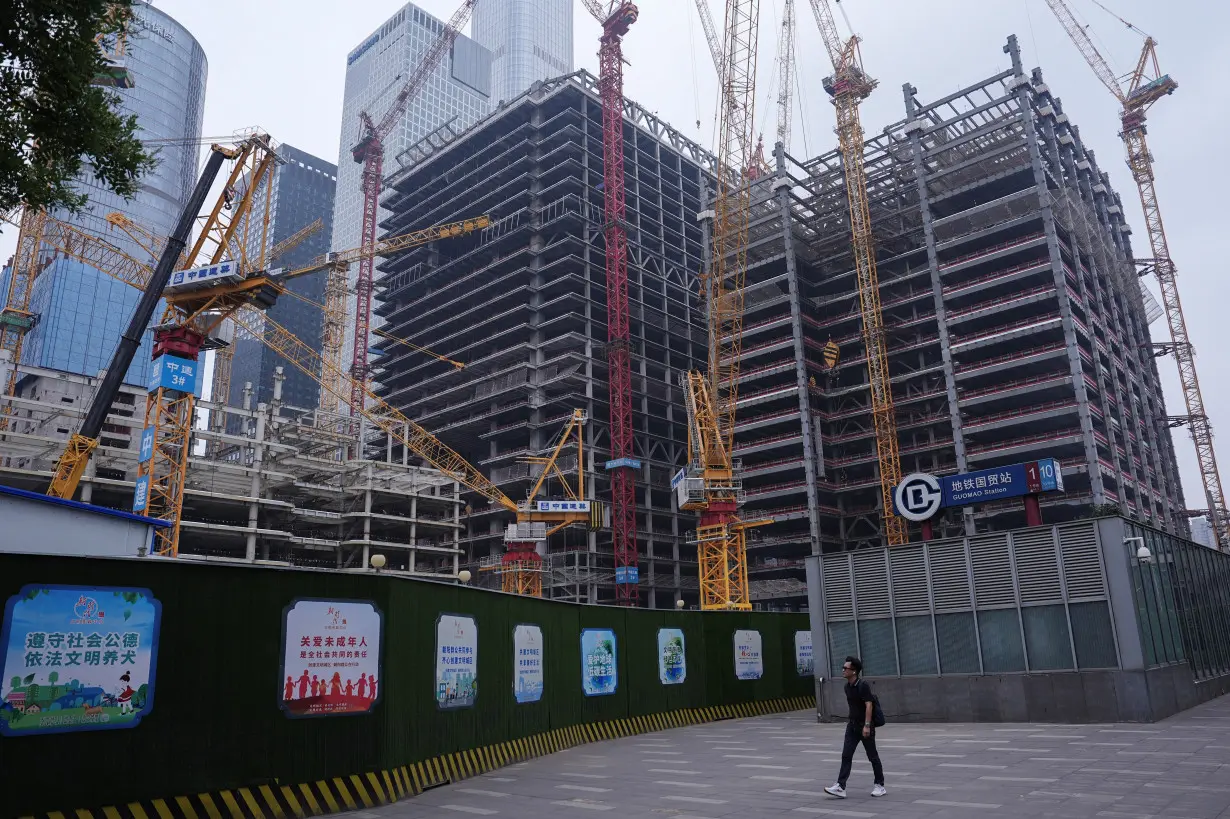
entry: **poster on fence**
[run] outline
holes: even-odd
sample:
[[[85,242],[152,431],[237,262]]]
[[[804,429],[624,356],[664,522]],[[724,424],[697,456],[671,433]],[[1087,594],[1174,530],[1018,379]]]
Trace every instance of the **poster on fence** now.
[[[764,668],[762,650],[762,642],[760,632],[753,630],[735,630],[734,635],[734,653],[736,677],[741,680],[755,680],[762,678]]]
[[[43,585],[27,585],[7,601],[0,638],[3,649],[3,675],[0,679],[0,734],[10,736],[134,727],[152,711],[161,609],[160,603],[148,589]]]
[[[608,629],[583,629],[581,637],[581,651],[583,690],[586,696],[612,695],[617,689],[617,669],[616,638],[614,632]]]
[[[520,624],[514,628],[514,695],[516,703],[530,703],[540,701],[544,691],[543,646],[542,632],[540,626],[529,624]]]
[[[315,717],[370,713],[380,696],[382,614],[372,602],[355,600],[297,599],[284,611],[283,660],[279,680],[280,706],[288,717]]]
[[[440,616],[437,622],[436,693],[438,708],[445,710],[471,707],[475,704],[477,693],[477,626],[473,617],[447,614]]]
[[[795,631],[794,639],[796,666],[797,673],[803,677],[814,676],[814,658],[812,634],[810,630]]]
[[[658,630],[658,653],[660,682],[665,685],[680,684],[686,680],[686,663],[685,638],[681,629],[673,628],[663,628]]]

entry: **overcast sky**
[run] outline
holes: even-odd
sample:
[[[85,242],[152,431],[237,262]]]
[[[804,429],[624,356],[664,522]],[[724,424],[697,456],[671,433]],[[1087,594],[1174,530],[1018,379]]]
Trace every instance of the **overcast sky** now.
[[[1206,405],[1223,444],[1219,449],[1230,481],[1230,387],[1221,353],[1230,343],[1230,277],[1225,276],[1226,197],[1230,192],[1230,164],[1221,159],[1230,127],[1225,87],[1230,49],[1230,5],[1206,0],[1102,0],[1104,4],[1157,39],[1163,70],[1179,81],[1179,91],[1156,106],[1149,127],[1150,146],[1157,161],[1158,189],[1192,338],[1196,346]],[[1048,82],[1123,196],[1137,255],[1150,255],[1139,206],[1117,135],[1117,104],[1087,67],[1042,0],[845,0],[840,4],[863,39],[864,66],[882,84],[864,106],[864,126],[872,134],[903,115],[901,83],[912,82],[924,101],[944,96],[1010,65],[1002,47],[1009,33],[1018,35],[1027,68],[1041,65]],[[258,124],[280,140],[336,163],[346,54],[402,5],[395,0],[350,0],[157,0],[154,4],[182,22],[200,41],[210,62],[204,129],[207,137]],[[716,78],[692,0],[642,0],[640,18],[625,40],[625,93],[703,144],[713,145]],[[797,0],[798,77],[803,97],[796,100],[792,154],[802,157],[830,150],[835,144],[833,114],[819,81],[830,70],[808,0]],[[757,127],[771,135],[775,127],[777,33],[784,0],[760,0],[762,13]],[[1095,41],[1116,72],[1129,72],[1139,53],[1142,39],[1088,0],[1070,0],[1078,16],[1092,25]],[[596,73],[599,27],[578,1],[575,16],[576,65]],[[1189,435],[1178,429],[1176,441],[1189,506],[1205,506]],[[1185,414],[1172,359],[1160,361],[1169,413]],[[447,20],[461,0],[419,0],[420,7]],[[14,229],[0,235],[0,260],[12,253]],[[1155,340],[1168,338],[1164,318],[1151,326]],[[716,23],[721,27],[724,2],[709,0]]]

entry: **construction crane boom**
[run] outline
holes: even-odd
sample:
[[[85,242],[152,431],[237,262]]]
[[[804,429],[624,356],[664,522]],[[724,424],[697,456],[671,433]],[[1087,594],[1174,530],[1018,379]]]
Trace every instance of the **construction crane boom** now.
[[[902,478],[896,420],[887,355],[887,346],[880,297],[875,243],[872,231],[868,191],[864,163],[864,133],[860,120],[860,105],[878,84],[864,72],[859,47],[860,39],[855,35],[842,42],[828,0],[809,0],[835,73],[824,81],[824,87],[833,99],[837,117],[837,129],[848,198],[852,240],[868,369],[870,395],[880,477],[882,513],[886,540],[890,546],[906,543],[908,532],[905,520],[893,512],[893,491]]]
[[[80,429],[74,433],[59,460],[47,494],[53,497],[71,499],[84,472],[91,453],[96,447],[105,420],[160,299],[164,288],[187,241],[191,227],[210,190],[224,159],[234,157],[234,152],[221,146],[214,146],[199,179],[184,208],[174,231],[168,239],[157,266],[147,278],[140,300],[113,354],[103,379],[92,400]]]
[[[354,161],[363,165],[361,184],[363,200],[360,248],[365,252],[359,261],[359,270],[355,287],[356,304],[351,372],[357,384],[365,384],[369,373],[368,349],[374,281],[375,251],[380,192],[383,180],[384,141],[402,117],[409,103],[423,88],[450,49],[472,12],[478,0],[465,0],[431,43],[378,125],[367,111],[360,112],[360,139],[351,151]],[[362,391],[355,388],[349,403],[353,415],[355,405],[362,397]],[[334,282],[333,291],[337,290],[338,282]]]
[[[1170,252],[1155,185],[1154,160],[1147,144],[1146,114],[1153,103],[1177,89],[1178,83],[1160,71],[1156,54],[1156,41],[1146,36],[1139,59],[1125,86],[1121,84],[1064,0],[1047,0],[1047,4],[1098,78],[1122,105],[1120,136],[1125,146],[1127,163],[1137,186],[1153,258],[1152,265],[1157,278],[1172,340],[1170,351],[1174,354],[1187,412],[1185,419],[1193,440],[1214,538],[1222,550],[1230,552],[1230,517],[1215,455],[1212,426],[1204,402],[1197,373],[1194,348],[1186,323],[1177,282],[1177,269]]]
[[[639,16],[637,6],[628,0],[612,0],[605,6],[598,0],[583,0],[585,6],[604,28],[600,43],[600,86],[603,114],[603,174],[605,261],[608,335],[608,374],[610,401],[610,460],[607,465],[611,478],[613,546],[616,581],[616,603],[633,607],[639,601],[639,562],[636,538],[635,477],[640,465],[635,453],[633,437],[630,319],[628,301],[628,276],[624,155],[624,113],[622,40]]]

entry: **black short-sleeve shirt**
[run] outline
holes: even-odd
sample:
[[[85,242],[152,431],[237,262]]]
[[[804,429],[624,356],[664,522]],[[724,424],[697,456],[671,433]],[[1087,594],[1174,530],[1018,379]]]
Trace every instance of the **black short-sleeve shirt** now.
[[[847,682],[844,688],[849,707],[849,721],[861,724],[866,721],[866,703],[872,701],[872,692],[868,683],[860,677],[852,684]]]

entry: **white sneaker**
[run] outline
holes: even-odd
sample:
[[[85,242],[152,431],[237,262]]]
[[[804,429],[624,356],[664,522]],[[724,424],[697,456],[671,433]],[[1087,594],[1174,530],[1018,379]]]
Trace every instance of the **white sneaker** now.
[[[824,788],[825,792],[832,796],[840,798],[846,798],[846,793],[844,788],[839,784],[835,784]]]
[[[876,797],[881,797],[887,794],[887,789],[882,785],[876,784],[871,792],[871,796]]]

